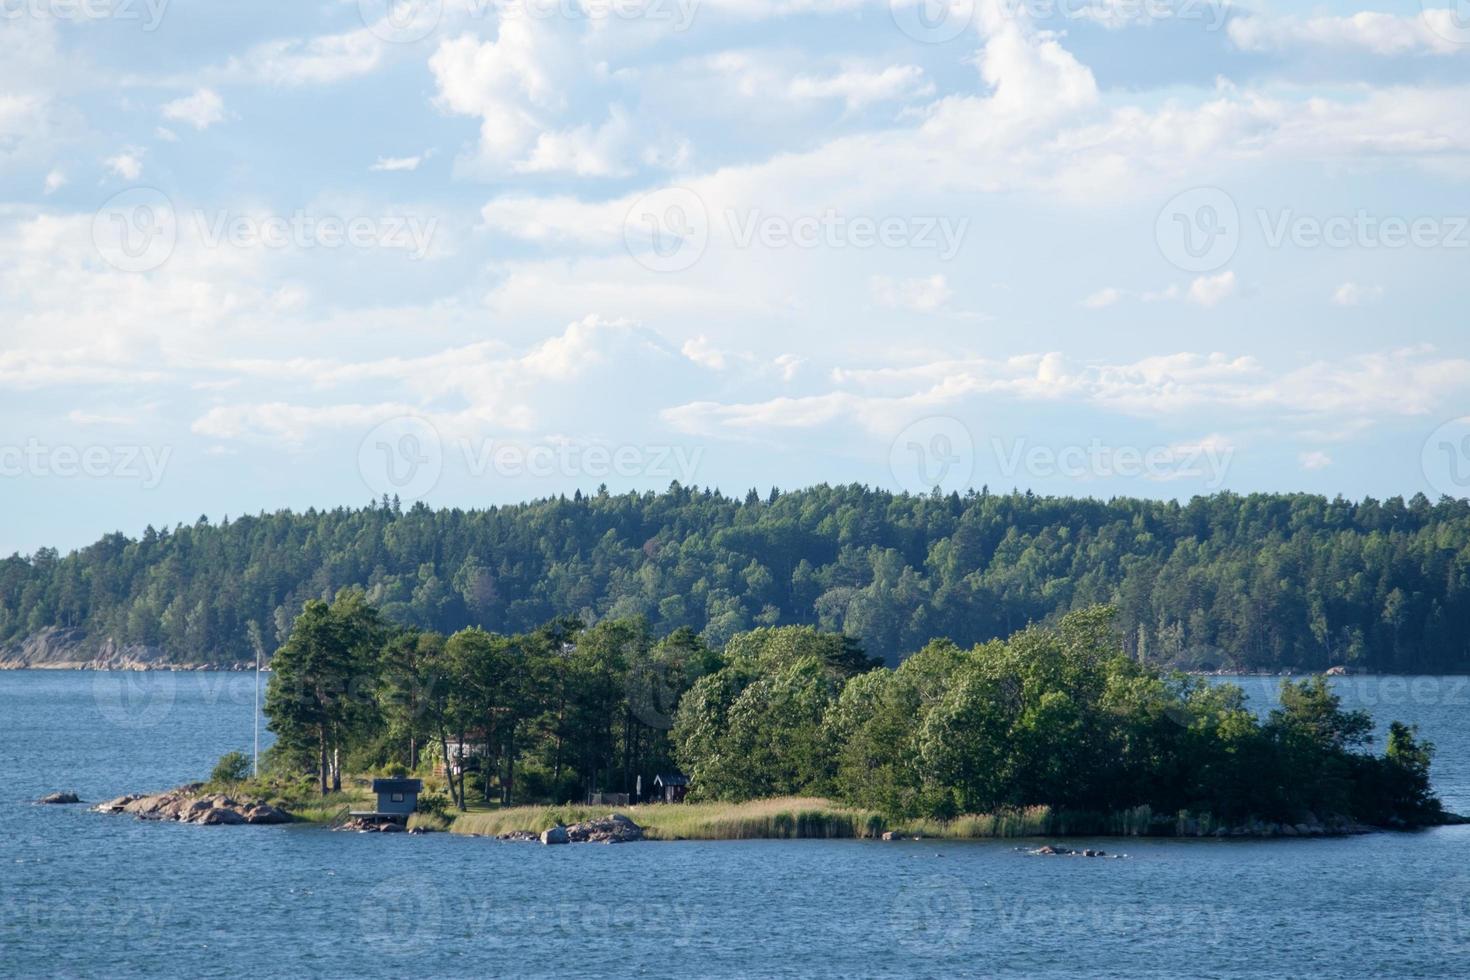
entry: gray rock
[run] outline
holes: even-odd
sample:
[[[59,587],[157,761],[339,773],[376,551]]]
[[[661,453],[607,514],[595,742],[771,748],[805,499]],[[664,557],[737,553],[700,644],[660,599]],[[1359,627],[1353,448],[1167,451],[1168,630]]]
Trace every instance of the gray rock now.
[[[542,845],[565,844],[569,843],[571,838],[567,829],[561,825],[557,825],[542,832],[540,838]]]
[[[35,801],[40,804],[57,805],[62,805],[77,804],[82,802],[76,794],[71,792],[56,792],[47,795]]]

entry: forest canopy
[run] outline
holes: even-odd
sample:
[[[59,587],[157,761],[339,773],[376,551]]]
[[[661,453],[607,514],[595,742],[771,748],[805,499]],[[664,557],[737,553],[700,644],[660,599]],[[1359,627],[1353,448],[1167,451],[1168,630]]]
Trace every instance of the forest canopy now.
[[[265,708],[277,740],[268,754],[269,770],[293,779],[310,773],[322,795],[343,785],[343,771],[427,771],[440,762],[454,806],[569,801],[604,792],[633,794],[676,767],[691,778],[691,798],[734,801],[787,796],[822,796],[895,819],[936,819],[1046,807],[1065,814],[1127,820],[1131,832],[1167,832],[1185,813],[1214,827],[1241,827],[1253,820],[1419,826],[1446,819],[1428,781],[1433,748],[1406,725],[1391,724],[1384,755],[1369,752],[1374,721],[1363,711],[1347,711],[1324,677],[1282,682],[1279,707],[1260,718],[1236,686],[1142,665],[1119,649],[1109,608],[1093,607],[968,649],[937,639],[892,670],[866,655],[851,638],[805,626],[765,627],[736,635],[716,654],[688,627],[655,641],[641,619],[607,619],[589,628],[570,618],[515,636],[467,628],[451,636],[389,627],[359,590],[344,590],[333,603],[309,601],[273,661]]]
[[[1310,495],[1212,495],[1188,501],[1043,497],[1030,494],[899,495],[855,485],[736,495],[675,485],[664,493],[577,495],[475,510],[411,508],[386,500],[364,508],[263,514],[148,530],[136,539],[117,532],[65,556],[49,549],[0,561],[0,644],[15,644],[54,628],[74,628],[91,642],[154,647],[176,662],[228,663],[252,660],[251,624],[273,650],[306,602],[358,586],[389,623],[448,634],[472,625],[501,634],[526,632],[563,615],[589,622],[639,617],[658,638],[686,628],[717,650],[738,633],[765,626],[808,625],[849,636],[891,665],[939,635],[969,646],[1097,604],[1112,605],[1124,651],[1147,662],[1204,668],[1319,669],[1338,664],[1381,671],[1466,671],[1470,663],[1470,501],[1425,498],[1350,501]]]

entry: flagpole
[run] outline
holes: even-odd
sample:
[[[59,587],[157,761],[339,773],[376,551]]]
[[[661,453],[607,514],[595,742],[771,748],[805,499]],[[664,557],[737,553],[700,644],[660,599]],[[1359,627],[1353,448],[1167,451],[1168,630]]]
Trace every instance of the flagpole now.
[[[253,762],[254,778],[259,779],[259,738],[261,653],[263,644],[257,634],[254,642],[256,658],[254,681],[255,690],[253,723],[254,727],[254,751]]]

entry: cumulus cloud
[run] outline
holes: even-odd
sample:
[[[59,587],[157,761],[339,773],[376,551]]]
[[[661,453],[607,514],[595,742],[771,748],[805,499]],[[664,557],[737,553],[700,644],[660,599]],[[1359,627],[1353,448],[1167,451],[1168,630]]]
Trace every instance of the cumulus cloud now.
[[[188,123],[198,130],[203,130],[225,118],[223,99],[211,89],[200,88],[190,95],[174,100],[163,105],[161,112],[166,119]]]
[[[1383,294],[1383,287],[1378,285],[1365,285],[1352,282],[1345,282],[1335,289],[1331,298],[1334,305],[1345,307],[1354,307],[1377,301]]]
[[[922,313],[932,313],[943,307],[953,295],[946,278],[942,273],[924,277],[916,277],[897,280],[887,276],[874,276],[870,282],[870,289],[875,300],[881,305],[891,309],[901,309]]]
[[[1227,271],[1213,276],[1201,276],[1194,279],[1189,286],[1188,296],[1190,301],[1201,306],[1215,306],[1234,293],[1236,286],[1236,277],[1234,271]]]

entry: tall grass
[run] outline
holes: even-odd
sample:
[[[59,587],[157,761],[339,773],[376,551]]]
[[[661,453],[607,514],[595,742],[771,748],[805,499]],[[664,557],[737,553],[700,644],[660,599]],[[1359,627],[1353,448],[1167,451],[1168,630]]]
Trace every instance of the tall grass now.
[[[818,798],[788,797],[733,803],[654,804],[621,808],[575,805],[522,807],[454,815],[450,830],[455,833],[493,836],[514,831],[540,832],[557,824],[567,825],[622,812],[644,828],[647,838],[661,840],[710,840],[879,837],[888,828],[900,835],[948,839],[984,839],[1059,836],[1137,836],[1175,833],[1192,836],[1181,814],[1177,831],[1173,819],[1161,820],[1147,806],[1111,813],[1063,811],[1041,805],[962,816],[946,821],[922,819],[890,823],[877,813]]]
[[[781,798],[738,803],[657,804],[617,808],[602,806],[533,806],[458,815],[451,828],[454,833],[491,835],[523,830],[539,832],[559,823],[568,824],[605,817],[615,812],[622,812],[641,826],[649,838],[664,840],[709,840],[775,838],[842,838],[872,836],[882,833],[883,823],[878,815],[813,798]]]

